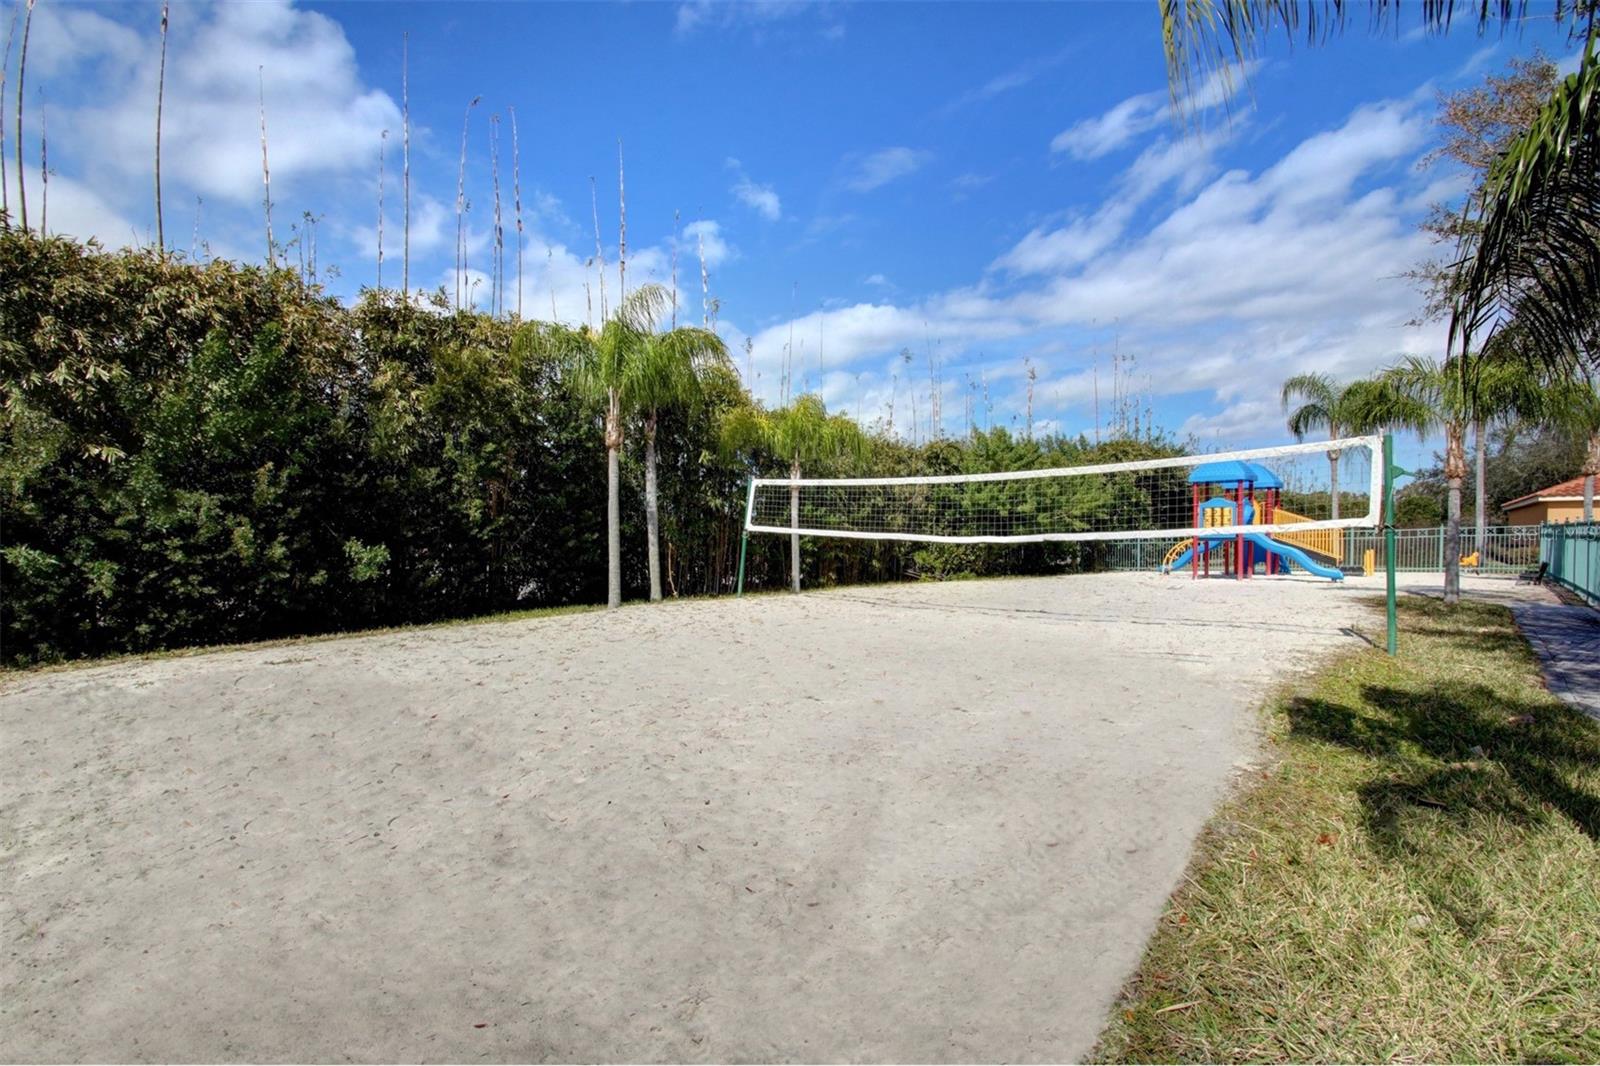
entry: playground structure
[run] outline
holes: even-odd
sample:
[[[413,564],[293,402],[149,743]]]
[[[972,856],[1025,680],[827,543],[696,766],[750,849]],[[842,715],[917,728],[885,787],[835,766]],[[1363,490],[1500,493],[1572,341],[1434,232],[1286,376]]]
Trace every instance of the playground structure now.
[[[1301,532],[1280,530],[1276,535],[1242,532],[1188,538],[1172,545],[1161,567],[1166,574],[1187,566],[1193,578],[1210,574],[1213,557],[1218,558],[1222,572],[1242,579],[1253,575],[1259,565],[1267,575],[1292,573],[1296,567],[1321,578],[1343,581],[1344,529],[1316,528]],[[1203,529],[1254,525],[1308,523],[1314,520],[1281,507],[1282,480],[1269,469],[1251,461],[1231,460],[1198,465],[1187,478],[1193,494],[1193,526]]]

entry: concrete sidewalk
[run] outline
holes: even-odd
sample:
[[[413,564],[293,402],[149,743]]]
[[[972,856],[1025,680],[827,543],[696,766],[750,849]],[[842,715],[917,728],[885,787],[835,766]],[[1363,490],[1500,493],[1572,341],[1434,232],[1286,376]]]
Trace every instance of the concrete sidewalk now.
[[[1516,581],[1512,578],[1462,574],[1462,596],[1511,608],[1518,626],[1540,659],[1549,692],[1591,716],[1600,720],[1600,612],[1586,606],[1564,604],[1553,588]],[[1412,584],[1402,588],[1405,594],[1438,597],[1439,586],[1431,582],[1426,585]]]
[[[1595,718],[1600,720],[1600,613],[1589,607],[1548,602],[1519,602],[1511,605],[1518,625],[1541,659],[1550,692]]]

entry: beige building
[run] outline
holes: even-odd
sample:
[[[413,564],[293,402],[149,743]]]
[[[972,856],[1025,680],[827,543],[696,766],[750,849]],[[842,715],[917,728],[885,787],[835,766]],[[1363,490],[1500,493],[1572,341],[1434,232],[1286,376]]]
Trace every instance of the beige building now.
[[[1583,477],[1579,476],[1505,503],[1502,507],[1507,516],[1507,523],[1513,525],[1532,525],[1582,520],[1583,514]]]

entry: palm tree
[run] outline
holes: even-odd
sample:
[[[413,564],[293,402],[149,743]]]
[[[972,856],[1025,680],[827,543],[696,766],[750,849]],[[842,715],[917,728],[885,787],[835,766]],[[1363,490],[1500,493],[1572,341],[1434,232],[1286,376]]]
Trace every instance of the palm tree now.
[[[1357,417],[1365,424],[1412,431],[1422,436],[1441,431],[1445,439],[1444,472],[1447,489],[1446,524],[1444,542],[1444,603],[1455,605],[1460,599],[1461,495],[1467,472],[1465,445],[1467,430],[1472,423],[1510,415],[1532,422],[1549,422],[1559,418],[1553,398],[1562,386],[1562,378],[1552,382],[1538,374],[1538,367],[1503,349],[1468,360],[1458,358],[1442,361],[1413,356],[1380,372],[1356,394]]]
[[[620,496],[620,458],[627,415],[636,408],[643,357],[659,316],[660,299],[658,287],[648,286],[635,290],[617,306],[597,330],[588,326],[570,328],[552,323],[529,323],[517,333],[517,343],[528,350],[539,350],[561,361],[569,370],[569,380],[577,394],[601,412],[608,471],[607,521],[608,609],[621,606]]]
[[[1292,376],[1283,383],[1280,400],[1288,417],[1287,427],[1297,440],[1304,440],[1308,434],[1319,429],[1326,429],[1330,441],[1366,429],[1360,396],[1365,382],[1356,382],[1341,386],[1328,375],[1314,372]],[[1339,449],[1330,449],[1327,453],[1330,464],[1331,519],[1340,518],[1340,500],[1338,476]],[[1304,402],[1291,410],[1291,404],[1297,396]]]
[[[738,408],[723,421],[722,434],[724,447],[729,451],[758,449],[768,452],[788,466],[789,478],[798,480],[805,468],[863,459],[869,450],[868,438],[855,421],[843,415],[829,415],[820,396],[815,394],[803,394],[784,407],[769,412],[757,406]],[[800,536],[795,532],[790,539],[791,586],[794,592],[800,592]],[[791,526],[799,528],[800,487],[790,485]]]
[[[682,326],[661,334],[648,333],[634,354],[636,363],[629,377],[632,387],[624,389],[623,398],[627,410],[641,415],[645,442],[645,497],[650,600],[662,599],[659,551],[659,516],[657,474],[657,432],[660,414],[666,410],[692,407],[701,400],[703,375],[714,365],[728,365],[728,353],[721,339],[708,328]],[[646,286],[629,295],[632,300],[663,303],[655,309],[655,322],[670,303],[670,297],[658,286]]]

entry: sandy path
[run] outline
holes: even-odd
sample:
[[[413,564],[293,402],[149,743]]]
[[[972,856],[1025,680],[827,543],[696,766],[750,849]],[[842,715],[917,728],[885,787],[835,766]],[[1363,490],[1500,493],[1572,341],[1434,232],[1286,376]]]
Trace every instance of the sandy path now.
[[[1202,582],[1126,574],[867,589],[694,603],[104,666],[11,679],[0,698],[6,772],[0,790],[6,969],[0,991],[0,1056],[7,1060],[1062,1060],[1085,1055],[1237,761],[1250,755],[1252,708],[1275,674],[1356,639],[1347,627],[1372,617],[1357,601],[1377,586],[1285,578]]]

